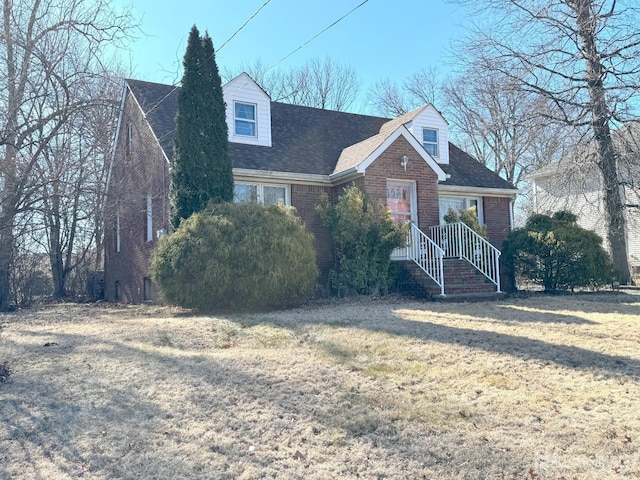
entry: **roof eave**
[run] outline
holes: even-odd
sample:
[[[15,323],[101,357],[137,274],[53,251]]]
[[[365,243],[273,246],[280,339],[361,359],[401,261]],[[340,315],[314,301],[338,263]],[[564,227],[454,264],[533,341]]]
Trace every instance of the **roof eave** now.
[[[487,196],[514,197],[523,192],[519,189],[499,188],[485,187],[465,186],[438,184],[438,193],[456,193],[454,194],[467,193],[476,195]]]
[[[264,170],[233,168],[232,170],[234,178],[245,179],[249,181],[266,180],[272,182],[277,182],[299,184],[317,185],[324,186],[330,186],[332,182],[329,175],[310,174]]]

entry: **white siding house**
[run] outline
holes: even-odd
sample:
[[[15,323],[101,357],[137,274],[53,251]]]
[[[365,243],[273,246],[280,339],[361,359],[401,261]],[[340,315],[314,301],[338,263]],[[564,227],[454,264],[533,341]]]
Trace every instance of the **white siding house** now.
[[[581,227],[593,231],[603,238],[603,245],[610,250],[607,238],[607,230],[601,178],[595,166],[588,168],[583,165],[581,169],[552,165],[539,170],[531,176],[534,199],[534,209],[536,213],[549,214],[566,209],[578,217],[577,221]],[[627,256],[632,276],[636,283],[640,282],[640,212],[638,192],[629,187],[622,187],[621,195],[625,209]]]

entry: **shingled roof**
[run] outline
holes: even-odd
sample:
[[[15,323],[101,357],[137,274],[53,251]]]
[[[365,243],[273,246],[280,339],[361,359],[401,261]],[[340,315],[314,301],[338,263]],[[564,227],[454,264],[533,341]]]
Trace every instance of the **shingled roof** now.
[[[305,174],[328,175],[333,173],[343,150],[379,134],[382,126],[397,119],[392,119],[271,102],[271,124],[272,146],[268,147],[230,142],[229,151],[234,168]],[[179,87],[130,79],[125,82],[140,106],[168,159],[172,160],[178,95]],[[450,142],[450,165],[439,165],[450,176],[445,185],[516,190],[513,186],[485,167]]]

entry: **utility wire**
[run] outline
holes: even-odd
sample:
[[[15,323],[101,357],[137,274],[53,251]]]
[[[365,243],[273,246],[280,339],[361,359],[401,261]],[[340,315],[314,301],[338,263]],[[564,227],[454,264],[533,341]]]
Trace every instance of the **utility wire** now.
[[[227,44],[257,15],[271,0],[267,0],[244,22],[217,50],[217,52],[221,52],[219,51]]]
[[[370,0],[364,0],[348,12],[328,26],[316,34],[311,38],[288,54],[273,65],[267,68],[267,71],[275,67],[310,43],[322,34],[334,26],[341,21],[368,2]]]
[[[280,64],[285,60],[303,48],[325,32],[347,17],[368,2],[370,0],[364,0],[348,12],[323,29],[308,40],[296,48],[288,54],[272,65],[266,68],[263,73],[264,73],[276,67]],[[236,91],[246,85],[246,83],[237,87]]]
[[[363,0],[362,2],[336,20],[302,44],[272,65],[266,68],[265,72],[275,68],[285,60],[306,46],[318,37],[360,8],[370,0]],[[267,0],[259,7],[257,11],[252,14],[236,32],[228,39],[227,39],[217,51],[218,52],[232,39],[272,0]],[[153,110],[176,90],[180,86],[176,83],[173,89],[161,99],[155,103],[155,104],[147,113]],[[238,89],[243,87],[241,85]]]

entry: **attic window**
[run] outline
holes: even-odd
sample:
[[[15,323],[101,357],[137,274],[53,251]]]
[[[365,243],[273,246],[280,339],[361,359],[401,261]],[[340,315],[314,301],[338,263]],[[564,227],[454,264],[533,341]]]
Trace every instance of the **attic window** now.
[[[423,145],[426,151],[433,157],[438,157],[438,131],[435,129],[423,128]]]
[[[256,137],[256,105],[244,103],[236,102],[234,104],[235,135]]]

